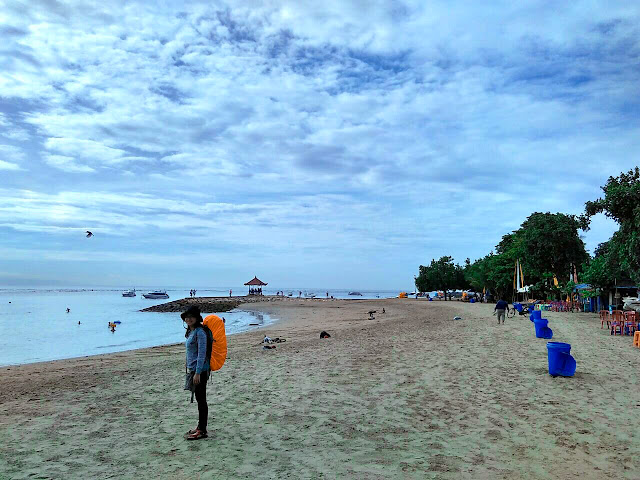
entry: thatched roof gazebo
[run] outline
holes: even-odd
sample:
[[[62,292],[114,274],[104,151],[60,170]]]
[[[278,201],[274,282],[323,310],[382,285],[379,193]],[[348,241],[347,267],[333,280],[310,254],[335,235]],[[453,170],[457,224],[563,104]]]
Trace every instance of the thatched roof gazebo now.
[[[253,295],[255,294],[262,295],[262,286],[266,286],[268,284],[258,279],[256,275],[254,278],[248,282],[247,282],[243,285],[248,286],[249,286],[249,295]],[[257,288],[250,288],[252,287],[259,287]]]

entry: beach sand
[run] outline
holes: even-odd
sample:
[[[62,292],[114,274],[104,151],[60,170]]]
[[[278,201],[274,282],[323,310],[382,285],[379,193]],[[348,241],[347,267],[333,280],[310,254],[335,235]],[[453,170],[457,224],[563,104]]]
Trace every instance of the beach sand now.
[[[290,300],[247,305],[282,319],[274,325],[230,337],[228,360],[208,386],[210,438],[195,442],[184,441],[183,433],[196,425],[197,407],[183,389],[184,345],[178,345],[0,369],[0,478],[84,478],[259,479],[263,478],[448,479],[640,479],[640,349],[633,348],[631,337],[611,337],[594,314],[547,313],[556,341],[570,342],[578,367],[573,379],[548,376],[546,341],[535,338],[533,324],[525,317],[509,318],[505,326],[496,324],[491,305],[406,299],[370,300]],[[268,352],[257,346],[265,334],[288,339]],[[321,330],[331,332],[332,339],[319,340]],[[375,320],[368,320],[367,310],[378,310]]]

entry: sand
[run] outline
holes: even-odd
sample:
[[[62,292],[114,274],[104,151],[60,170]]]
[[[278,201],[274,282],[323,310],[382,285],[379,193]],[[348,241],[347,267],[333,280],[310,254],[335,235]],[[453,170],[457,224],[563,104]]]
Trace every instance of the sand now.
[[[185,347],[178,345],[0,369],[0,478],[83,478],[260,479],[264,478],[447,479],[640,479],[640,349],[633,348],[631,337],[611,337],[594,314],[548,313],[555,340],[569,342],[578,365],[574,378],[551,378],[547,371],[546,341],[534,337],[533,326],[525,316],[508,319],[506,325],[497,325],[490,305],[416,300],[291,300],[247,306],[282,318],[272,326],[230,337],[228,361],[208,386],[210,412],[209,439],[187,443],[182,435],[197,422],[197,407],[182,388]],[[269,352],[257,346],[264,334],[288,339]],[[369,321],[367,310],[388,310]],[[330,331],[332,339],[319,340],[320,330]]]

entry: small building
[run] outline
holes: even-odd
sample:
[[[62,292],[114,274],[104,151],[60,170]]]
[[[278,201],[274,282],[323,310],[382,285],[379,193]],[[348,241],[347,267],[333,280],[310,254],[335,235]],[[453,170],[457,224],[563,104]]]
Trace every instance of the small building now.
[[[268,284],[258,279],[256,275],[254,278],[248,282],[247,282],[243,285],[248,286],[249,286],[249,295],[262,295],[262,286],[266,286]]]

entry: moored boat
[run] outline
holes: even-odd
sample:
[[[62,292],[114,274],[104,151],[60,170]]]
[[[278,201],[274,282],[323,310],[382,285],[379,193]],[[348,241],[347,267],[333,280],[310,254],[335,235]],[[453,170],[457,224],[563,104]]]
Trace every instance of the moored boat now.
[[[123,292],[122,291],[122,296],[125,297],[136,297],[136,293],[135,289],[131,289]]]
[[[143,297],[147,299],[168,299],[169,297],[165,290],[155,290],[157,291],[152,291],[145,294],[143,294]]]

